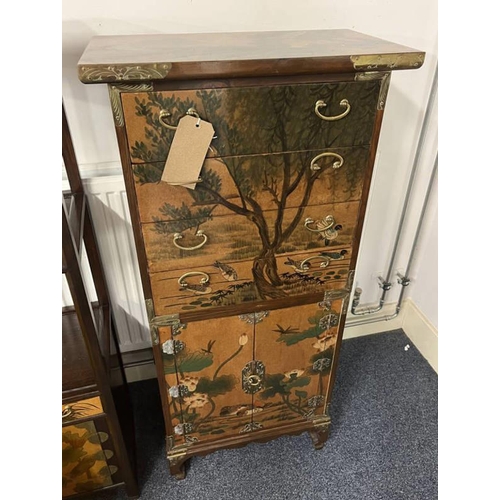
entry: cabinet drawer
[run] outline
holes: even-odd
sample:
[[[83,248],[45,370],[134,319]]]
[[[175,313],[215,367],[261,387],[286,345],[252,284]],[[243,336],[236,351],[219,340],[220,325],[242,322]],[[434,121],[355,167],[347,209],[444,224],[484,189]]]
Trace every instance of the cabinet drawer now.
[[[169,410],[175,424],[176,435],[190,442],[203,442],[238,434],[263,430],[289,423],[306,420],[325,411],[327,391],[336,347],[342,306],[342,298],[331,303],[312,304],[188,323],[180,329],[160,328],[159,332],[167,390],[171,396]],[[178,385],[172,386],[172,378],[167,375],[177,373]]]
[[[370,143],[373,129],[381,80],[368,81],[306,84],[195,90],[127,93],[121,93],[126,129],[132,163],[165,161],[175,132],[164,124],[175,126],[190,108],[194,108],[201,118],[213,124],[216,137],[212,142],[212,150],[209,154],[218,157],[317,149],[345,146],[365,145]],[[320,117],[340,117],[334,122]]]
[[[217,307],[225,307],[272,298],[284,298],[346,287],[348,278],[351,248],[309,253],[295,254],[276,258],[276,280],[272,281],[263,274],[259,275],[258,269],[264,269],[269,264],[265,261],[222,262],[214,259],[212,265],[196,268],[155,273],[151,275],[151,284],[156,315],[183,313]]]
[[[205,161],[200,176],[203,181],[194,190],[181,186],[173,186],[160,181],[164,165],[160,163],[133,165],[136,191],[141,222],[152,222],[156,220],[177,220],[181,218],[193,218],[195,214],[206,212],[212,216],[232,214],[237,209],[253,203],[257,204],[261,210],[275,210],[283,200],[286,207],[297,207],[304,204],[317,205],[361,200],[365,170],[368,163],[369,149],[365,145],[355,148],[339,148],[332,150],[320,150],[295,153],[282,153],[241,157],[210,158]],[[333,164],[342,166],[333,169]],[[228,203],[221,202],[220,197]]]
[[[215,258],[222,262],[233,262],[245,260],[271,258],[275,256],[304,252],[309,253],[350,246],[353,238],[359,211],[359,202],[351,202],[291,208],[280,211],[265,211],[257,213],[248,218],[240,215],[209,217],[205,217],[202,224],[198,218],[173,221],[160,221],[142,224],[142,229],[150,273],[178,269],[192,269],[213,264]]]

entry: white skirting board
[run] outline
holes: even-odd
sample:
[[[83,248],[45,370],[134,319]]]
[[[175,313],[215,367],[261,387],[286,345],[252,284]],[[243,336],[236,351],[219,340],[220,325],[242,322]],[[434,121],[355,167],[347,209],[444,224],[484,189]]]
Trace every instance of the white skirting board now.
[[[434,370],[438,373],[438,331],[429,321],[410,298],[404,301],[403,330]]]
[[[406,334],[435,371],[438,372],[438,336],[437,329],[430,323],[410,297],[403,301],[400,313],[396,318],[387,321],[381,318],[391,315],[395,309],[395,304],[389,304],[384,308],[384,312],[362,317],[348,316],[346,326],[343,337],[345,339],[385,332],[397,329],[403,329]],[[367,318],[382,320],[362,325],[354,326],[350,323]]]

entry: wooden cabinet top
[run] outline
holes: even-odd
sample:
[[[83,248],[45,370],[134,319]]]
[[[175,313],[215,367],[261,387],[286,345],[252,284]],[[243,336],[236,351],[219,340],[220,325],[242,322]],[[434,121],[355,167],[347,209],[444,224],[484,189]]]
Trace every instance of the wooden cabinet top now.
[[[96,36],[91,39],[78,64],[79,78],[83,83],[100,83],[141,81],[270,76],[333,73],[346,73],[370,71],[387,71],[419,68],[424,62],[424,52],[350,30],[334,30],[282,31],[187,34],[160,34],[109,36]]]

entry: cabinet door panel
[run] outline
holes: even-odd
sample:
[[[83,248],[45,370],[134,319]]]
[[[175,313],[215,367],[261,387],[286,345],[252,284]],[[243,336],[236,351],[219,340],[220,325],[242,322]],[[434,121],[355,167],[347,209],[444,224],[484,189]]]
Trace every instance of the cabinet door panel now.
[[[338,328],[342,306],[342,299],[332,302],[329,309],[323,305],[313,304],[269,311],[266,317],[257,325],[255,340],[255,357],[264,364],[266,372],[263,389],[255,394],[254,428],[266,429],[297,421],[303,421],[325,412],[327,391],[337,342]]]
[[[160,328],[160,341],[163,353],[165,380],[170,397],[169,413],[173,418],[174,431],[178,437],[183,435],[187,442],[208,441],[243,432],[252,420],[252,394],[245,393],[242,387],[242,371],[246,364],[253,360],[253,327],[236,316],[219,319],[188,323],[181,328]]]

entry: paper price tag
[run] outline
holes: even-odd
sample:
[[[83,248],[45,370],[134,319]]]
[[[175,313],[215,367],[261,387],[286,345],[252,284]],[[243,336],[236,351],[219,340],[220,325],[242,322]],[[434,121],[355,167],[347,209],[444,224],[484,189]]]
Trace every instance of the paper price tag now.
[[[190,115],[186,115],[180,119],[170,148],[163,172],[161,180],[172,185],[181,185],[190,189],[195,189],[203,163],[206,158],[207,152],[214,135],[214,129],[212,124]]]

